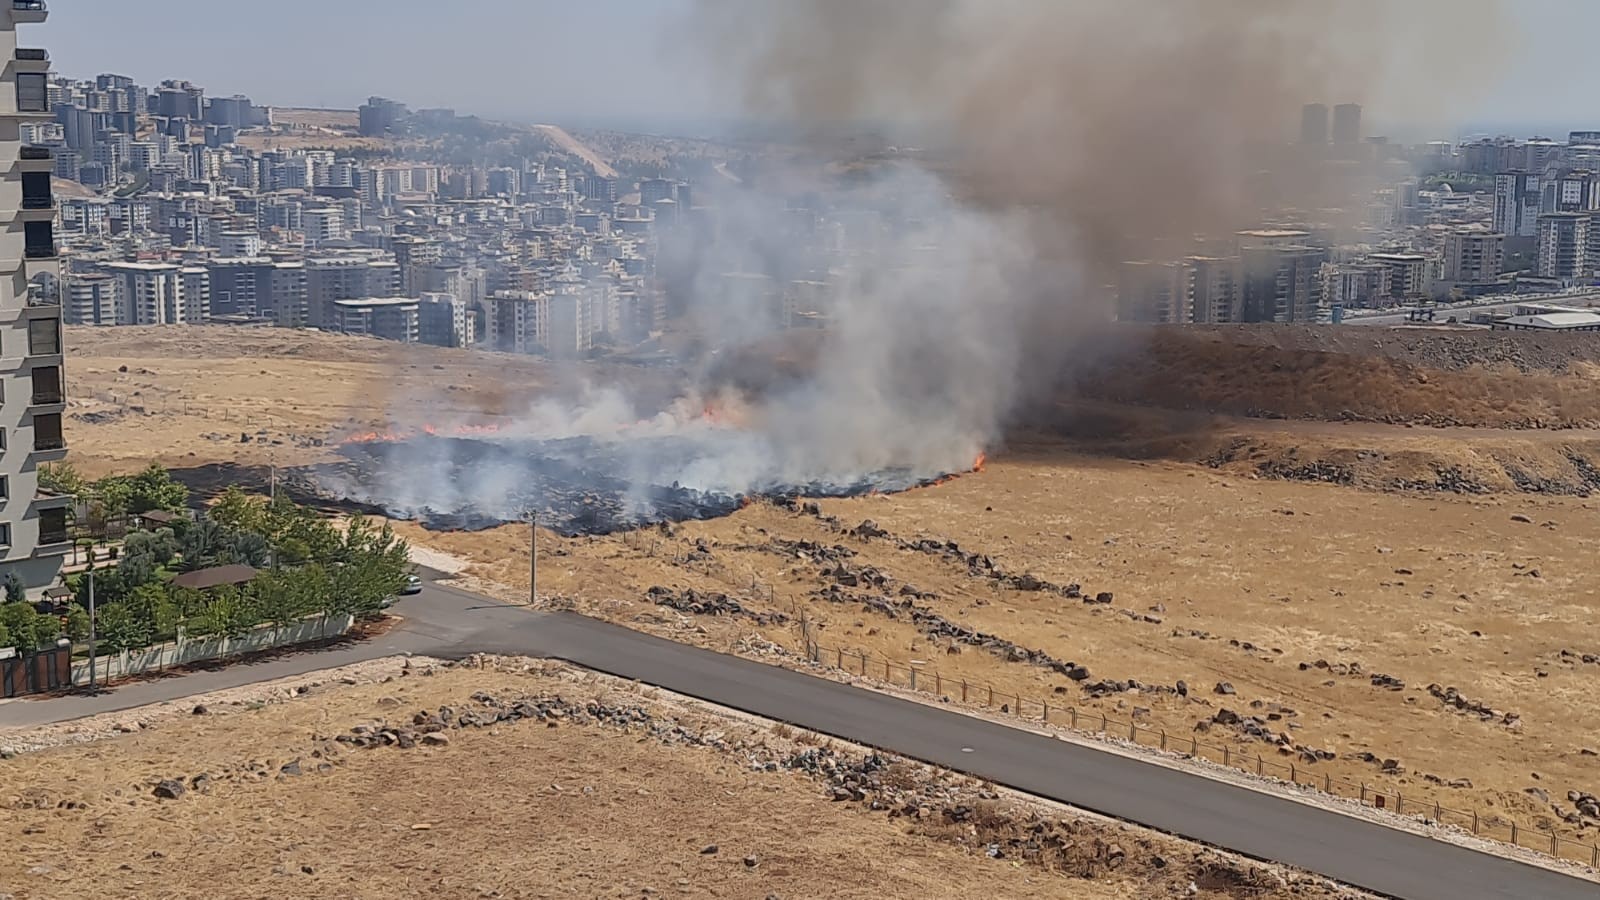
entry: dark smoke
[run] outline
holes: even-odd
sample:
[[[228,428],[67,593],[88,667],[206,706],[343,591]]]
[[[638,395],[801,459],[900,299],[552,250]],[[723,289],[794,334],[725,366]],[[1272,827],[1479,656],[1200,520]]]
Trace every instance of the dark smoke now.
[[[752,167],[743,181],[695,185],[720,226],[700,240],[681,274],[685,320],[709,348],[678,404],[666,411],[643,408],[615,386],[599,385],[579,404],[541,400],[501,440],[506,447],[577,437],[609,447],[583,456],[617,461],[610,470],[585,474],[645,521],[666,488],[728,497],[801,488],[850,490],[886,472],[896,484],[967,469],[977,454],[994,446],[1022,406],[1053,394],[1064,363],[1095,359],[1095,325],[1106,320],[1104,288],[1120,260],[1149,255],[1182,256],[1262,222],[1359,210],[1369,184],[1300,164],[1289,149],[1303,102],[1353,102],[1404,113],[1463,82],[1447,60],[1482,58],[1470,30],[1492,33],[1496,24],[1482,3],[1264,0],[1078,0],[703,0],[684,31],[720,83],[739,85],[749,112],[804,138],[783,163]],[[529,505],[530,478],[501,451],[494,466],[460,465],[460,454],[418,445],[387,484],[344,487],[403,507],[513,518]],[[763,358],[743,350],[775,329],[758,307],[800,283],[819,284],[826,327],[782,379],[720,377]],[[1448,42],[1432,43],[1414,23],[1455,22]],[[1397,59],[1437,80],[1395,83]],[[728,417],[709,426],[699,414],[710,402]],[[643,437],[669,439],[670,453],[654,453]],[[773,338],[774,355],[796,342],[791,333]],[[852,139],[866,131],[884,138],[875,144]]]

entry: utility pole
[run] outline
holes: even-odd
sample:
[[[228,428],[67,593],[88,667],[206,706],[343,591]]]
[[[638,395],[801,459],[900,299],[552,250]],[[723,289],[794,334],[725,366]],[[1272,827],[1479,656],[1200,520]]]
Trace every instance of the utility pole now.
[[[537,605],[537,511],[530,508],[529,512],[530,532],[530,557],[531,561],[530,582],[530,606]]]
[[[94,571],[91,567],[87,572],[88,594],[88,612],[90,623],[88,640],[89,646],[89,685],[91,694],[97,693],[96,668],[96,623],[94,587]]]

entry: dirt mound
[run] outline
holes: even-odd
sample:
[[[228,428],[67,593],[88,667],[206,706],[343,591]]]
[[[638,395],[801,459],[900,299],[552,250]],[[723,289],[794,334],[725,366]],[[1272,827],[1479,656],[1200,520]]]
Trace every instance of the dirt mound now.
[[[1114,349],[1078,371],[1074,387],[1079,396],[1131,404],[1248,416],[1505,428],[1589,428],[1600,422],[1600,341],[1577,335],[1534,336],[1484,332],[1424,331],[1395,333],[1373,329],[1265,326],[1236,328],[1141,328],[1118,333]]]

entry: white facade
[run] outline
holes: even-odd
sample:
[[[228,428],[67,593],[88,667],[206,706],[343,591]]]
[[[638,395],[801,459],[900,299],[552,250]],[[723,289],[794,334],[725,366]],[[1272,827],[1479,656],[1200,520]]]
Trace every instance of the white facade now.
[[[0,498],[0,578],[15,573],[32,594],[55,583],[64,553],[71,549],[66,527],[70,498],[38,492],[38,464],[60,460],[66,452],[62,421],[65,408],[60,292],[53,226],[54,210],[47,177],[55,165],[49,155],[30,147],[25,158],[19,128],[24,121],[43,122],[51,120],[44,95],[45,61],[17,60],[16,24],[43,22],[47,14],[44,4],[0,4],[0,52],[8,63],[0,77],[0,216],[8,222],[0,235]],[[37,186],[39,173],[46,175],[42,188]]]
[[[185,277],[179,265],[164,263],[114,262],[101,265],[101,270],[119,279],[121,284],[117,317],[117,325],[155,325],[178,324],[186,322],[189,308],[184,299]]]
[[[67,323],[75,325],[108,326],[117,324],[117,314],[121,281],[111,275],[103,273],[71,274],[63,278],[64,304],[64,317]]]

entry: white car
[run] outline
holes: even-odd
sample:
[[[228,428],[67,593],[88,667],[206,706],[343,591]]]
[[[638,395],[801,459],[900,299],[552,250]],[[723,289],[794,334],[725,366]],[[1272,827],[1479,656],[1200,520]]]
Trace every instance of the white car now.
[[[401,589],[400,594],[405,595],[412,595],[419,594],[423,588],[423,583],[420,577],[414,574],[407,574],[406,579],[405,586]]]

